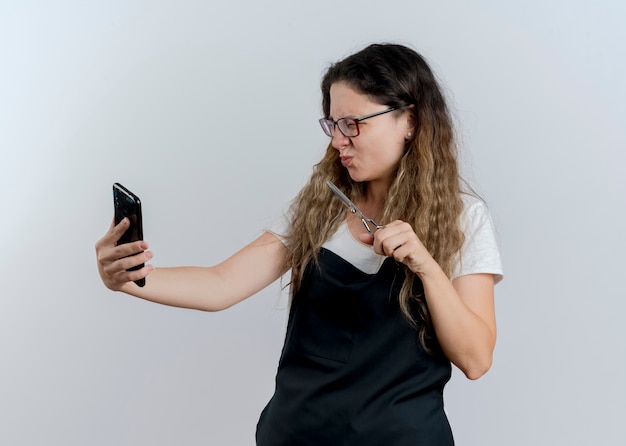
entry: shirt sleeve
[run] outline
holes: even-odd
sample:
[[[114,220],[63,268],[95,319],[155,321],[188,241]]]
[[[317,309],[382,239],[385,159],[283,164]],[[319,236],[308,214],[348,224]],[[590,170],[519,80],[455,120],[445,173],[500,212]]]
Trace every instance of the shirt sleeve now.
[[[291,207],[288,207],[270,226],[265,228],[265,231],[271,233],[277,237],[284,245],[286,241],[285,238],[289,230],[292,216],[292,212]]]
[[[456,269],[452,278],[456,278],[464,275],[484,273],[493,274],[495,283],[500,282],[503,278],[503,270],[500,253],[497,241],[495,227],[486,205],[481,199],[468,195],[464,195],[465,208],[461,217],[461,222],[465,236],[465,241],[460,253]]]

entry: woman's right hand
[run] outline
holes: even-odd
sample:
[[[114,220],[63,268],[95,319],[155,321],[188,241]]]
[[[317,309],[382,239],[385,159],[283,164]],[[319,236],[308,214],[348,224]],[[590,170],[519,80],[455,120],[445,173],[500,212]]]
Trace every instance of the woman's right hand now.
[[[126,217],[118,225],[112,224],[108,231],[95,245],[98,268],[101,279],[106,287],[114,291],[120,291],[124,285],[130,282],[145,278],[153,269],[152,265],[147,265],[140,269],[135,271],[126,271],[130,268],[145,263],[153,257],[152,252],[148,251],[148,244],[144,241],[138,241],[120,245],[115,245],[128,228],[130,223]]]

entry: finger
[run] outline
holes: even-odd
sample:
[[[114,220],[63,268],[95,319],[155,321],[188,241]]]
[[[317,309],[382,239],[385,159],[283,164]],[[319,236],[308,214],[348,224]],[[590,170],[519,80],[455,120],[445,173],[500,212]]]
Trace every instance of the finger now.
[[[369,233],[361,233],[363,234],[359,234],[358,237],[361,242],[369,245],[373,245],[374,243],[374,239],[375,239],[374,235],[373,235]]]
[[[110,231],[111,236],[113,237],[115,242],[117,242],[128,229],[130,226],[130,220],[126,217],[124,217],[117,225],[113,225],[111,230]]]
[[[380,241],[381,246],[380,249],[383,254],[387,256],[394,256],[394,253],[402,246],[418,241],[418,238],[410,225],[401,221],[400,224],[395,225],[389,229],[391,230],[381,234]]]
[[[96,243],[96,249],[100,248],[98,247],[115,245],[117,242],[128,228],[130,224],[129,220],[127,218],[123,218],[117,226],[114,219],[105,235]]]
[[[150,273],[154,269],[152,265],[146,265],[138,270],[126,271],[122,271],[118,273],[115,277],[116,282],[120,284],[136,281],[147,277]]]
[[[413,237],[417,238],[411,226],[407,223],[400,220],[395,220],[375,232],[375,239],[373,244],[374,250],[378,255],[392,256],[395,249],[402,245],[407,240]]]
[[[391,226],[380,229],[375,232],[373,246],[376,253],[380,255],[390,256],[394,248],[400,244],[399,239],[400,234],[398,231],[397,227]]]
[[[410,243],[406,243],[398,246],[394,248],[390,254],[390,257],[393,257],[397,262],[404,263],[413,256],[413,251]]]
[[[127,270],[138,266],[147,262],[153,258],[153,255],[151,251],[144,251],[142,252],[136,253],[132,255],[119,259],[119,267]]]
[[[372,244],[373,250],[376,254],[381,255],[385,255],[383,244],[386,234],[382,231],[386,231],[383,229],[381,229],[376,231],[373,237],[373,242]]]
[[[384,255],[390,257],[394,256],[394,252],[404,245],[408,241],[406,237],[402,234],[398,234],[387,238],[381,243],[381,249]]]
[[[124,281],[126,279],[120,278],[120,274],[124,273],[133,268],[146,263],[153,258],[153,253],[150,251],[144,251],[125,257],[116,259],[105,264],[103,268],[107,276],[117,278],[115,279]]]
[[[384,227],[380,229],[392,228],[392,229],[402,225],[406,223],[405,222],[401,220],[396,220],[384,225]]]
[[[153,270],[155,268],[151,265],[145,265],[144,267],[138,270],[134,271],[128,272],[128,275],[129,281],[135,281],[146,278]]]
[[[125,258],[129,258],[137,254],[142,253],[148,249],[149,247],[148,243],[144,241],[138,241],[119,245],[109,245],[97,247],[97,258],[100,263],[110,263]]]

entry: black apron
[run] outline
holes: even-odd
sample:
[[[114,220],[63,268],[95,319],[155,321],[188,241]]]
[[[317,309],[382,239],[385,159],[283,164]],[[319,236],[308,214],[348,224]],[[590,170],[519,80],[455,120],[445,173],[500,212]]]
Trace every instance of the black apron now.
[[[449,424],[443,409],[443,389],[450,377],[451,367],[448,360],[426,354],[421,346],[415,329],[409,324],[398,305],[398,293],[404,277],[403,269],[393,259],[387,258],[376,275],[365,273],[331,251],[321,248],[318,267],[312,262],[307,266],[300,289],[291,305],[285,341],[277,372],[275,394],[261,414],[256,433],[257,446],[442,446],[454,444]]]

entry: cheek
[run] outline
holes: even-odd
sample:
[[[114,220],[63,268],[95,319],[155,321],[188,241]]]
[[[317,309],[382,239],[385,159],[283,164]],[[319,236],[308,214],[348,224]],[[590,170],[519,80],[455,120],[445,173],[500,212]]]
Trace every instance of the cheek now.
[[[394,131],[392,136],[390,131],[382,132],[376,135],[367,135],[372,137],[358,141],[353,140],[353,145],[357,154],[359,154],[362,159],[366,159],[372,162],[381,164],[387,167],[391,164],[394,165],[398,163],[405,151],[405,141],[403,136],[398,136],[398,133]]]
[[[378,158],[387,162],[398,162],[405,152],[406,141],[404,132],[400,130],[399,126],[394,125],[381,130],[377,135],[370,147],[378,152]]]
[[[381,160],[383,160],[387,163],[391,163],[395,164],[399,162],[405,152],[405,145],[403,140],[401,143],[387,144],[385,150],[380,151],[380,156]]]

